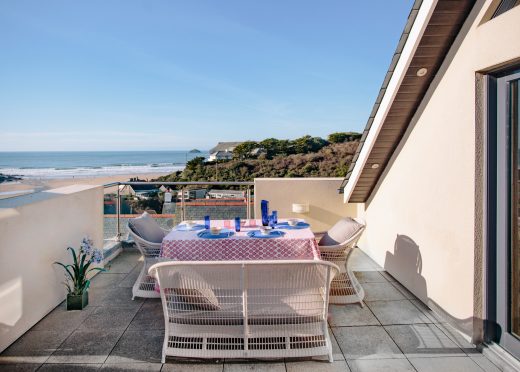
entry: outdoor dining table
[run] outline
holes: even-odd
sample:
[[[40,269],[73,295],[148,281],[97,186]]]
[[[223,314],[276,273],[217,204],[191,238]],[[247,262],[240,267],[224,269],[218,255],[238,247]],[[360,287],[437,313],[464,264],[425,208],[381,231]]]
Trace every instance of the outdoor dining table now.
[[[190,231],[184,231],[173,228],[163,239],[159,258],[183,261],[217,261],[240,260],[296,260],[307,259],[311,260],[320,259],[319,249],[314,234],[309,227],[301,229],[275,229],[285,232],[284,236],[273,238],[254,238],[247,235],[250,231],[259,229],[261,225],[260,220],[247,220],[246,225],[241,227],[241,232],[235,232],[233,228],[226,227],[234,232],[233,236],[217,239],[207,239],[199,237],[198,233],[202,230]],[[225,220],[212,220],[210,225],[224,228]],[[198,221],[202,226],[205,223]]]

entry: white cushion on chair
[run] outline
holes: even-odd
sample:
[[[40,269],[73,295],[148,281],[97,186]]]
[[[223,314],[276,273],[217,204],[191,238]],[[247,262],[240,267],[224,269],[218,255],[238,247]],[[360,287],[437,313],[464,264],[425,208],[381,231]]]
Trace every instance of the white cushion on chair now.
[[[341,244],[345,242],[353,236],[361,229],[363,228],[363,225],[359,223],[350,217],[347,217],[340,220],[330,229],[326,233],[319,242],[319,246],[326,246],[337,245]]]
[[[141,216],[129,220],[129,224],[132,229],[137,234],[143,239],[149,242],[156,243],[161,243],[164,237],[164,232],[156,222],[150,216],[146,211]]]

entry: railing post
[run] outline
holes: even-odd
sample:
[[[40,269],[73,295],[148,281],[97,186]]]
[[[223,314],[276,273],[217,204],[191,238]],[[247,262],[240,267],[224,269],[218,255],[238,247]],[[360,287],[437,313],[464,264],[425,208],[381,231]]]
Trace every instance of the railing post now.
[[[116,211],[116,222],[117,228],[116,241],[120,241],[121,236],[120,223],[120,208],[121,200],[120,189],[120,185],[118,182],[117,187],[117,192]]]
[[[250,187],[251,186],[247,185],[246,198],[246,204],[247,204],[246,208],[246,212],[247,220],[250,220],[251,218],[251,192]]]
[[[185,221],[185,189],[183,188],[181,188],[181,221]]]

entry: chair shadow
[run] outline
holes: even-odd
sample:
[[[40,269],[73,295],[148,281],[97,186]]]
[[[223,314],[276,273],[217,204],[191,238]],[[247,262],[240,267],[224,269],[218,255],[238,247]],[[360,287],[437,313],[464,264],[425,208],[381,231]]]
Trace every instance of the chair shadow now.
[[[422,274],[422,258],[418,244],[412,239],[405,235],[397,235],[394,245],[394,253],[388,252],[386,254],[384,266],[385,270],[395,277],[399,281],[407,284],[409,290],[423,302],[428,304],[428,294],[426,281]]]

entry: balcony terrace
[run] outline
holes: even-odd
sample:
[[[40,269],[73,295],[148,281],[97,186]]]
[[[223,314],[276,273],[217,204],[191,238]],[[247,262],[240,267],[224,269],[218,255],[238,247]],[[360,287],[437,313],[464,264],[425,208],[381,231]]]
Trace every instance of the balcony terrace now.
[[[101,369],[105,370],[160,371],[236,371],[246,370],[265,371],[497,371],[496,367],[454,329],[435,314],[360,250],[355,250],[350,263],[366,292],[365,307],[354,305],[330,305],[329,323],[333,344],[334,362],[304,359],[261,361],[246,361],[224,360],[198,361],[167,359],[167,364],[161,365],[161,350],[164,334],[164,320],[160,299],[131,299],[131,288],[140,270],[140,254],[133,248],[125,248],[121,254],[112,261],[107,272],[96,275],[92,281],[89,306],[83,311],[66,311],[63,302],[27,332],[0,355],[0,371],[87,371]]]

